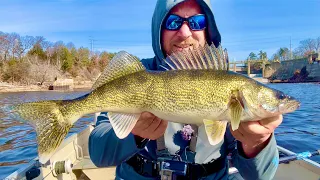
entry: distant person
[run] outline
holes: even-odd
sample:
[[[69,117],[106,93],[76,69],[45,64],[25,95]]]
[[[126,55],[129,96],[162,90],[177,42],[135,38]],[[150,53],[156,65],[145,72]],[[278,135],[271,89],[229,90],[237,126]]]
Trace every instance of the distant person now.
[[[266,119],[255,122],[247,122],[241,123],[239,129],[235,131],[230,130],[228,127],[223,141],[214,146],[208,144],[202,133],[200,127],[199,129],[196,148],[191,145],[195,140],[183,140],[182,131],[186,132],[190,132],[190,126],[182,124],[168,122],[155,116],[147,111],[141,114],[140,118],[129,136],[121,140],[116,136],[107,117],[99,119],[89,138],[89,151],[91,159],[96,166],[100,167],[117,166],[116,171],[116,179],[143,179],[147,180],[159,178],[164,171],[160,172],[157,163],[173,159],[178,163],[174,165],[172,174],[162,175],[169,178],[176,177],[179,179],[227,179],[228,175],[228,167],[227,158],[228,154],[232,153],[232,163],[239,171],[242,176],[246,179],[272,179],[277,169],[278,163],[278,152],[276,142],[274,135],[274,130],[282,123],[282,116],[278,116],[271,119]],[[161,60],[168,54],[188,48],[194,48],[202,46],[206,43],[213,43],[216,47],[222,41],[216,25],[209,0],[188,0],[184,1],[158,0],[155,9],[152,20],[152,44],[155,57],[151,59],[143,59],[142,62],[147,69],[152,70],[163,70],[160,65],[162,64]],[[181,173],[178,169],[184,167],[185,164],[188,170],[186,174]],[[165,149],[161,152],[159,147],[165,144]],[[188,20],[181,23],[181,18]]]

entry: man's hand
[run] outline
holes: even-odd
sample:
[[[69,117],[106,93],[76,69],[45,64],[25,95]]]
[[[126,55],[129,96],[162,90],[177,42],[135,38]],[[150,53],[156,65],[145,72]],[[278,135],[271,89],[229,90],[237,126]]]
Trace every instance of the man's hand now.
[[[155,140],[162,136],[164,134],[168,124],[168,122],[157,117],[151,113],[147,112],[143,112],[141,115],[131,133],[142,138],[146,138],[148,139]]]
[[[257,121],[242,122],[237,130],[233,131],[232,131],[231,127],[230,130],[233,136],[242,143],[242,147],[245,155],[249,158],[253,158],[254,157],[265,148],[268,143],[270,139],[271,135],[278,126],[282,123],[283,117],[284,116],[280,115],[278,116],[277,116]]]

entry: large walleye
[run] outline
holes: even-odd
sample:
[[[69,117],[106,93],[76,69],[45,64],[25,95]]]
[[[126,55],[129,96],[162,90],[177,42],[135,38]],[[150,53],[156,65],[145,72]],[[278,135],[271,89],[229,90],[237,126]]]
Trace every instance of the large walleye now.
[[[291,112],[298,108],[299,102],[293,98],[279,91],[265,86],[250,78],[227,70],[226,54],[219,45],[218,49],[214,45],[206,45],[197,49],[174,53],[165,60],[167,71],[147,71],[139,60],[123,51],[117,54],[110,62],[95,84],[89,94],[72,100],[59,100],[32,102],[11,106],[11,110],[21,120],[25,120],[34,125],[37,133],[38,149],[41,163],[45,163],[58,147],[74,123],[83,115],[96,112],[106,111],[116,135],[120,138],[125,138],[132,130],[143,111],[148,111],[162,119],[179,123],[204,125],[210,144],[214,145],[221,141],[225,133],[227,122],[231,122],[231,126],[233,130],[237,129],[241,121],[251,121]]]

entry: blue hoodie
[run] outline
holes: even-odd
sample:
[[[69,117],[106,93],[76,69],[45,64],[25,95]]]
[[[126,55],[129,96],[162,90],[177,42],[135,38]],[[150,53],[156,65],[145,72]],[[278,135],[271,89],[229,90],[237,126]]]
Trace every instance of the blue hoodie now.
[[[246,179],[272,179],[276,171],[278,164],[278,156],[277,145],[273,134],[268,145],[254,158],[248,159],[243,156],[240,142],[237,142],[227,129],[224,140],[217,145],[211,146],[207,141],[203,127],[199,127],[199,131],[196,149],[196,154],[192,156],[192,154],[186,150],[185,145],[182,140],[178,138],[174,138],[179,132],[183,128],[183,124],[173,123],[169,122],[165,135],[165,143],[169,153],[173,155],[180,149],[182,156],[182,160],[202,164],[207,163],[213,159],[220,158],[227,158],[228,153],[232,153],[232,163],[239,171],[242,176]],[[107,117],[102,115],[98,119],[96,126],[89,138],[89,152],[92,162],[98,167],[117,166],[116,171],[116,179],[156,179],[149,177],[144,177],[139,174],[129,165],[125,162],[137,153],[149,158],[151,160],[157,160],[156,149],[156,141],[150,141],[142,147],[138,148],[133,134],[129,134],[129,136],[121,140],[116,136],[111,126]],[[160,44],[162,23],[167,14],[172,8],[184,0],[158,0],[155,9],[152,20],[152,44],[155,55],[154,58],[140,60],[148,70],[164,70],[158,65],[162,65],[161,61],[164,57]],[[196,0],[200,6],[208,21],[208,27],[206,28],[207,42],[217,45],[222,41],[216,25],[209,0]],[[227,179],[228,175],[228,165],[218,172],[202,179]]]

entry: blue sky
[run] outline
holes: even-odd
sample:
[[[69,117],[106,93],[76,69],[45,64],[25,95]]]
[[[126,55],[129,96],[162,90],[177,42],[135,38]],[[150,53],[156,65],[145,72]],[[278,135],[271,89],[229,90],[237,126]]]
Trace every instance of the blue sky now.
[[[8,33],[15,32],[23,36],[28,35],[45,37],[47,41],[55,42],[60,40],[66,43],[72,42],[78,47],[86,47],[90,48],[90,39],[94,39],[94,49],[102,51],[117,52],[121,50],[125,50],[141,58],[153,57],[153,53],[151,45],[151,20],[156,0],[0,0],[0,31]],[[251,51],[257,53],[261,50],[266,51],[269,57],[280,47],[290,47],[290,38],[291,36],[293,50],[299,45],[299,41],[309,38],[315,38],[320,37],[320,0],[211,0],[211,2],[219,30],[222,36],[222,46],[228,49],[231,60],[242,60],[246,58]]]

